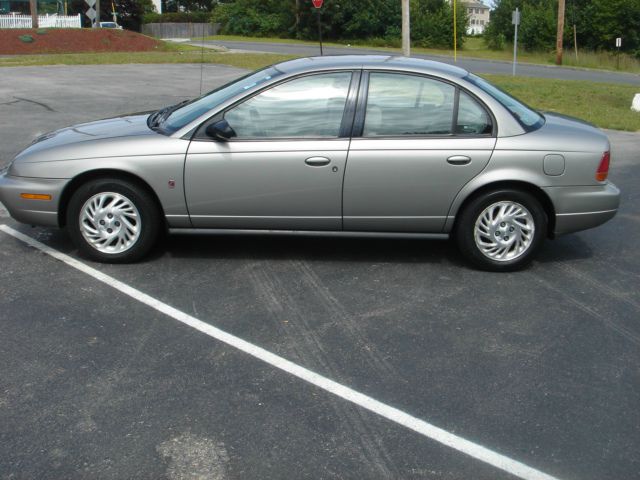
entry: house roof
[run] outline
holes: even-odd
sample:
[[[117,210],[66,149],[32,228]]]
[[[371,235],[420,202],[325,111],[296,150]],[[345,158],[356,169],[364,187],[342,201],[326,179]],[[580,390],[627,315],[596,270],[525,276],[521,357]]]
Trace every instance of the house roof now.
[[[463,2],[465,6],[472,8],[483,8],[487,9],[490,8],[486,5],[480,2],[471,0],[472,1],[465,1]]]

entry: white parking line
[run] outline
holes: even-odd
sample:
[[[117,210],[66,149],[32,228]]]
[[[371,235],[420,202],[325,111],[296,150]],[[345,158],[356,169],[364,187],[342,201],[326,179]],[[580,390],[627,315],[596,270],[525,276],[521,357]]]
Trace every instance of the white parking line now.
[[[49,255],[140,302],[215,339],[244,352],[274,367],[284,371],[363,408],[422,435],[522,479],[531,480],[556,480],[558,479],[526,465],[440,428],[325,377],[198,319],[142,292],[128,285],[5,225],[0,225],[0,230]]]

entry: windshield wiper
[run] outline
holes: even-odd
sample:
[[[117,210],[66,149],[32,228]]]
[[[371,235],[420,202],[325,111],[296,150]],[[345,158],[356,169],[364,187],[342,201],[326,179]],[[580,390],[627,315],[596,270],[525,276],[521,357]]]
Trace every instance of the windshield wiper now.
[[[163,122],[168,118],[170,114],[190,101],[191,100],[185,100],[177,104],[163,108],[150,115],[147,122],[149,127],[152,129],[155,129]]]
[[[158,126],[162,124],[170,115],[178,109],[191,101],[192,100],[185,100],[181,102],[165,109],[164,110],[159,116],[157,120],[157,124]]]

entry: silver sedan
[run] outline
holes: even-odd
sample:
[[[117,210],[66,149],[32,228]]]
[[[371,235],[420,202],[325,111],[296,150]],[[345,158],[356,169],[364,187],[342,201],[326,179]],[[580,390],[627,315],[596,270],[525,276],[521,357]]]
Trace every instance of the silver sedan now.
[[[25,223],[66,228],[82,255],[103,262],[132,262],[147,254],[163,231],[182,229],[280,231],[343,234],[421,235],[427,237],[454,237],[464,256],[477,267],[497,271],[516,270],[532,260],[545,238],[594,227],[614,217],[619,203],[619,190],[607,180],[611,149],[606,135],[589,124],[562,115],[537,112],[482,79],[461,69],[435,62],[399,57],[375,56],[344,56],[298,59],[259,70],[196,99],[154,112],[120,117],[65,128],[40,137],[14,159],[0,175],[0,199],[15,219]]]

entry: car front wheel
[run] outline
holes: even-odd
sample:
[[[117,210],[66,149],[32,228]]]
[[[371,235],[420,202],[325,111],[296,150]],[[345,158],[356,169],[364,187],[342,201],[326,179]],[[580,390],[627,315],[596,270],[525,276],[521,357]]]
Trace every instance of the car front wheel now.
[[[473,264],[482,269],[492,271],[513,271],[523,268],[531,262],[547,234],[547,216],[539,201],[531,194],[524,191],[507,189],[487,192],[472,200],[462,212],[458,219],[455,233],[457,242],[462,254]]]
[[[96,179],[83,185],[72,195],[67,212],[67,226],[71,237],[82,255],[97,261],[112,263],[127,263],[137,261],[149,252],[155,243],[161,231],[160,215],[154,199],[146,190],[131,182],[119,179]]]

